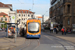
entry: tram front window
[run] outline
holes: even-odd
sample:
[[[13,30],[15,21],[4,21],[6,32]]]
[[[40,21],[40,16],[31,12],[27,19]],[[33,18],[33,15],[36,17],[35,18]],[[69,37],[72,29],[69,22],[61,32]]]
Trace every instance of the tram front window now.
[[[30,22],[29,24],[28,22],[28,31],[31,33],[35,33],[39,32],[39,23],[34,23]]]

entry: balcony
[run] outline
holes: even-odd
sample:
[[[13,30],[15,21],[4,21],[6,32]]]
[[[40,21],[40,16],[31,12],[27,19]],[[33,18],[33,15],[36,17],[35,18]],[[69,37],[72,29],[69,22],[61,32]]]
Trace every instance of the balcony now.
[[[72,0],[65,0],[62,2],[67,3],[65,2],[71,3]]]
[[[57,0],[52,0],[51,3],[51,5],[55,3]]]

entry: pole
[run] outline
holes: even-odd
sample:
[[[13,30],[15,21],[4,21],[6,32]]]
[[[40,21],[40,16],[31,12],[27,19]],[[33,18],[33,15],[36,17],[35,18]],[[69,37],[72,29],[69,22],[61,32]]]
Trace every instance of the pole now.
[[[16,43],[17,33],[17,28],[16,30],[17,26],[15,24],[15,38],[14,43]]]
[[[42,15],[42,24],[44,21],[44,15]]]

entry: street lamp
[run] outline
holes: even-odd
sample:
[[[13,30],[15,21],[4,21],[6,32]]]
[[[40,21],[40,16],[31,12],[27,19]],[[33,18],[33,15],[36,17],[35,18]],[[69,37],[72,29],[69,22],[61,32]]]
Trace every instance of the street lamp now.
[[[42,17],[42,24],[44,21],[44,16],[46,13],[46,12],[49,12],[47,11],[46,10],[45,14],[43,14]]]

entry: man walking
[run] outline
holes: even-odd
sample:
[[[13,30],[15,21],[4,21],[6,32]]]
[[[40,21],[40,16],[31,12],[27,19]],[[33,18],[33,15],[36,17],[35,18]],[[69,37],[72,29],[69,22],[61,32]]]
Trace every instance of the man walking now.
[[[56,28],[56,34],[58,34],[58,30],[59,31],[57,27]]]
[[[65,28],[64,32],[66,36],[67,29]]]

